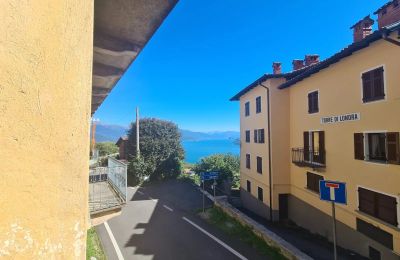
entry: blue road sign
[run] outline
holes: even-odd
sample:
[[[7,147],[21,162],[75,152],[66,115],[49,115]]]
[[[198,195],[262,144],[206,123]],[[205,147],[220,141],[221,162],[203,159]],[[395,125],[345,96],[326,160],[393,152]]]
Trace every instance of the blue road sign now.
[[[201,172],[200,175],[202,181],[211,180],[213,180],[218,179],[219,175],[219,173],[217,172]]]
[[[320,180],[319,182],[320,194],[320,199],[322,200],[329,201],[342,204],[347,204],[346,187],[346,183],[334,181],[324,180]]]

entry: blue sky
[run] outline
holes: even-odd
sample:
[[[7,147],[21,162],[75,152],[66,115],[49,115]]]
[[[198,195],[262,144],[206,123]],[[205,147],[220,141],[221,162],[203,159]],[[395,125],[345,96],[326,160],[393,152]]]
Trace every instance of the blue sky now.
[[[305,54],[319,54],[323,60],[352,42],[352,31],[348,28],[360,19],[369,14],[375,19],[373,12],[388,1],[384,0],[367,1],[363,0],[312,1],[300,0],[274,1],[270,0],[201,0],[181,0],[164,22],[97,111],[95,117],[105,124],[127,125],[135,118],[135,106],[139,106],[142,117],[155,117],[172,121],[178,124],[180,128],[198,131],[216,131],[239,130],[239,102],[230,102],[229,98],[263,74],[271,71],[272,61],[282,61],[283,71],[290,71],[292,59],[303,59]]]

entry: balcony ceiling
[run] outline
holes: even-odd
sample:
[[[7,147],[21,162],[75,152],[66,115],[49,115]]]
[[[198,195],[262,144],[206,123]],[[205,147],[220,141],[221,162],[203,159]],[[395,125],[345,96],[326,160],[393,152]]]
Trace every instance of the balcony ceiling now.
[[[92,95],[92,105],[91,110],[93,115],[98,108],[124,73],[140,52],[175,5],[179,0],[95,0],[95,7],[94,39],[93,58]]]

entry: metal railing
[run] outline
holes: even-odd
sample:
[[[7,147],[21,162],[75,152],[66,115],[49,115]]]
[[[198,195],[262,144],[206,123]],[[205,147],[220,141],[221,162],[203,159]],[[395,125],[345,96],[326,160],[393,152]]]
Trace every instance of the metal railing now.
[[[89,207],[91,214],[99,212],[112,208],[120,207],[127,202],[127,165],[117,160],[112,158],[108,158],[108,167],[96,167],[89,170]]]
[[[303,148],[292,148],[292,163],[302,167],[322,168],[326,168],[325,161],[325,151],[321,150],[306,150]]]
[[[127,200],[127,164],[121,162],[109,156],[108,161],[108,179],[110,183],[116,190],[120,195],[124,201],[125,203]]]

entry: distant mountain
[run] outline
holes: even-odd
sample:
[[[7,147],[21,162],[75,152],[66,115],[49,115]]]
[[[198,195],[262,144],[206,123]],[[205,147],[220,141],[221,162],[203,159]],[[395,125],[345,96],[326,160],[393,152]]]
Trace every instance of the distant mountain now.
[[[236,140],[240,138],[240,133],[236,131],[225,131],[203,132],[198,132],[187,130],[180,129],[183,141],[191,141],[214,140]],[[115,142],[122,136],[126,135],[128,128],[127,126],[116,125],[98,124],[96,128],[96,142]]]
[[[212,140],[231,140],[229,139],[235,140],[239,138],[240,136],[240,132],[234,131],[224,131],[218,132],[220,131],[210,132],[196,132],[188,130],[185,130],[181,129],[182,140],[185,141],[191,141]]]
[[[116,142],[119,138],[120,137],[126,135],[126,133],[128,129],[128,127],[117,125],[97,124],[96,129],[96,142]]]

